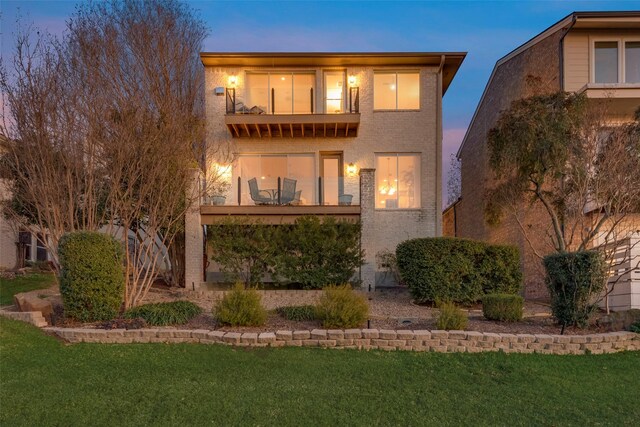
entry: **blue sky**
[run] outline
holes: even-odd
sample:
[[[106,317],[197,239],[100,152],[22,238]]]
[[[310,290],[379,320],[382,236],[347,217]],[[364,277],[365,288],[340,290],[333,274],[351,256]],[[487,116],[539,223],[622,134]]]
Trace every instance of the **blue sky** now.
[[[494,65],[498,59],[573,11],[598,10],[640,10],[639,1],[571,1],[567,0],[511,1],[307,1],[236,1],[189,1],[210,28],[210,34],[204,45],[204,50],[213,51],[465,51],[469,54],[444,99],[444,146],[443,161],[446,173],[449,162],[449,155],[457,150]],[[63,31],[66,20],[73,12],[76,1],[14,1],[0,0],[1,53],[5,60],[10,57],[16,18],[21,15],[25,21],[56,34]]]

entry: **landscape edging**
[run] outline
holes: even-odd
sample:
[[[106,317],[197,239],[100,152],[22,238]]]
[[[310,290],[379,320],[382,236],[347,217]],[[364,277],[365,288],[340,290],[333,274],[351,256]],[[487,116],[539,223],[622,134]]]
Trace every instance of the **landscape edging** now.
[[[94,343],[184,343],[221,344],[245,347],[320,347],[341,349],[427,351],[447,353],[454,352],[471,352],[469,353],[500,351],[508,353],[575,354],[598,354],[640,350],[640,334],[625,331],[585,335],[511,334],[485,333],[472,331],[410,330],[349,329],[345,330],[327,330],[323,329],[267,332],[233,332],[168,328],[138,329],[100,329],[48,327],[43,329],[71,343],[87,342]]]

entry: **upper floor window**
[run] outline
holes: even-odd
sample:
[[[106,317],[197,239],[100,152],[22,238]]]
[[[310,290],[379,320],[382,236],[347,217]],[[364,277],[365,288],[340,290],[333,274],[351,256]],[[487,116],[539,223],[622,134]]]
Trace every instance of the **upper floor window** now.
[[[416,110],[420,108],[420,85],[419,72],[374,72],[374,110]]]
[[[279,72],[269,73],[247,72],[245,83],[245,107],[256,113],[283,114],[308,114],[313,113],[315,74],[311,72]]]
[[[332,71],[330,72],[325,72],[324,76],[325,94],[325,112],[329,114],[334,113],[344,113],[345,109],[344,107],[345,91],[345,73],[341,71]]]
[[[386,153],[384,154],[376,154],[376,208],[381,209],[411,209],[420,208],[421,204],[420,199],[420,154],[398,153]]]
[[[640,83],[640,40],[616,39],[618,40],[609,40],[595,41],[593,47],[593,83]]]

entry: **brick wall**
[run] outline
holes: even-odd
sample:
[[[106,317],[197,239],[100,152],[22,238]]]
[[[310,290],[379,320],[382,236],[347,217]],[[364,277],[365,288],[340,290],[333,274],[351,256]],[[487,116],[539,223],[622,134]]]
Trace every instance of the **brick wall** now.
[[[561,89],[560,72],[561,43],[562,29],[549,37],[498,66],[482,100],[473,122],[466,135],[466,141],[460,152],[461,170],[462,196],[456,210],[457,236],[499,243],[516,244],[522,253],[521,263],[525,280],[525,296],[529,298],[546,298],[547,294],[541,272],[541,262],[528,242],[523,238],[518,225],[513,220],[507,219],[499,226],[493,227],[487,225],[484,220],[484,204],[486,190],[491,187],[492,178],[488,163],[488,155],[486,141],[487,132],[493,127],[502,110],[506,109],[515,100],[536,94],[551,93]],[[528,225],[538,228],[541,232],[532,233],[533,239],[531,243],[538,250],[544,250],[547,244],[543,230],[547,221],[543,212],[535,206],[526,215]]]

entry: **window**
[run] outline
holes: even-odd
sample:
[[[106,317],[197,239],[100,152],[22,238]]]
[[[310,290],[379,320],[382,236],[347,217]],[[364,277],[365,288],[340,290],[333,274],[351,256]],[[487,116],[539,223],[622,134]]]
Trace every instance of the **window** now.
[[[374,72],[374,110],[416,110],[420,108],[420,81],[418,72]]]
[[[309,114],[313,112],[315,77],[314,72],[295,73],[287,72],[265,73],[248,73],[246,74],[245,107],[253,113],[286,114]]]
[[[421,175],[420,170],[420,154],[376,154],[376,208],[381,209],[405,209],[420,208],[420,179]]]
[[[595,83],[605,84],[626,83],[640,83],[640,40],[630,40],[623,38],[618,39],[595,41],[593,45],[593,72],[592,81]]]
[[[253,205],[247,181],[256,177],[259,189],[274,192],[278,187],[278,178],[288,178],[296,180],[296,191],[300,191],[300,204],[314,204],[316,200],[316,186],[317,180],[315,162],[315,156],[311,154],[257,154],[253,155],[239,155],[238,164],[234,171],[233,185],[237,187],[237,177],[242,178],[241,205]]]
[[[338,113],[344,113],[344,72],[326,72],[325,75],[325,111],[327,114]]]

